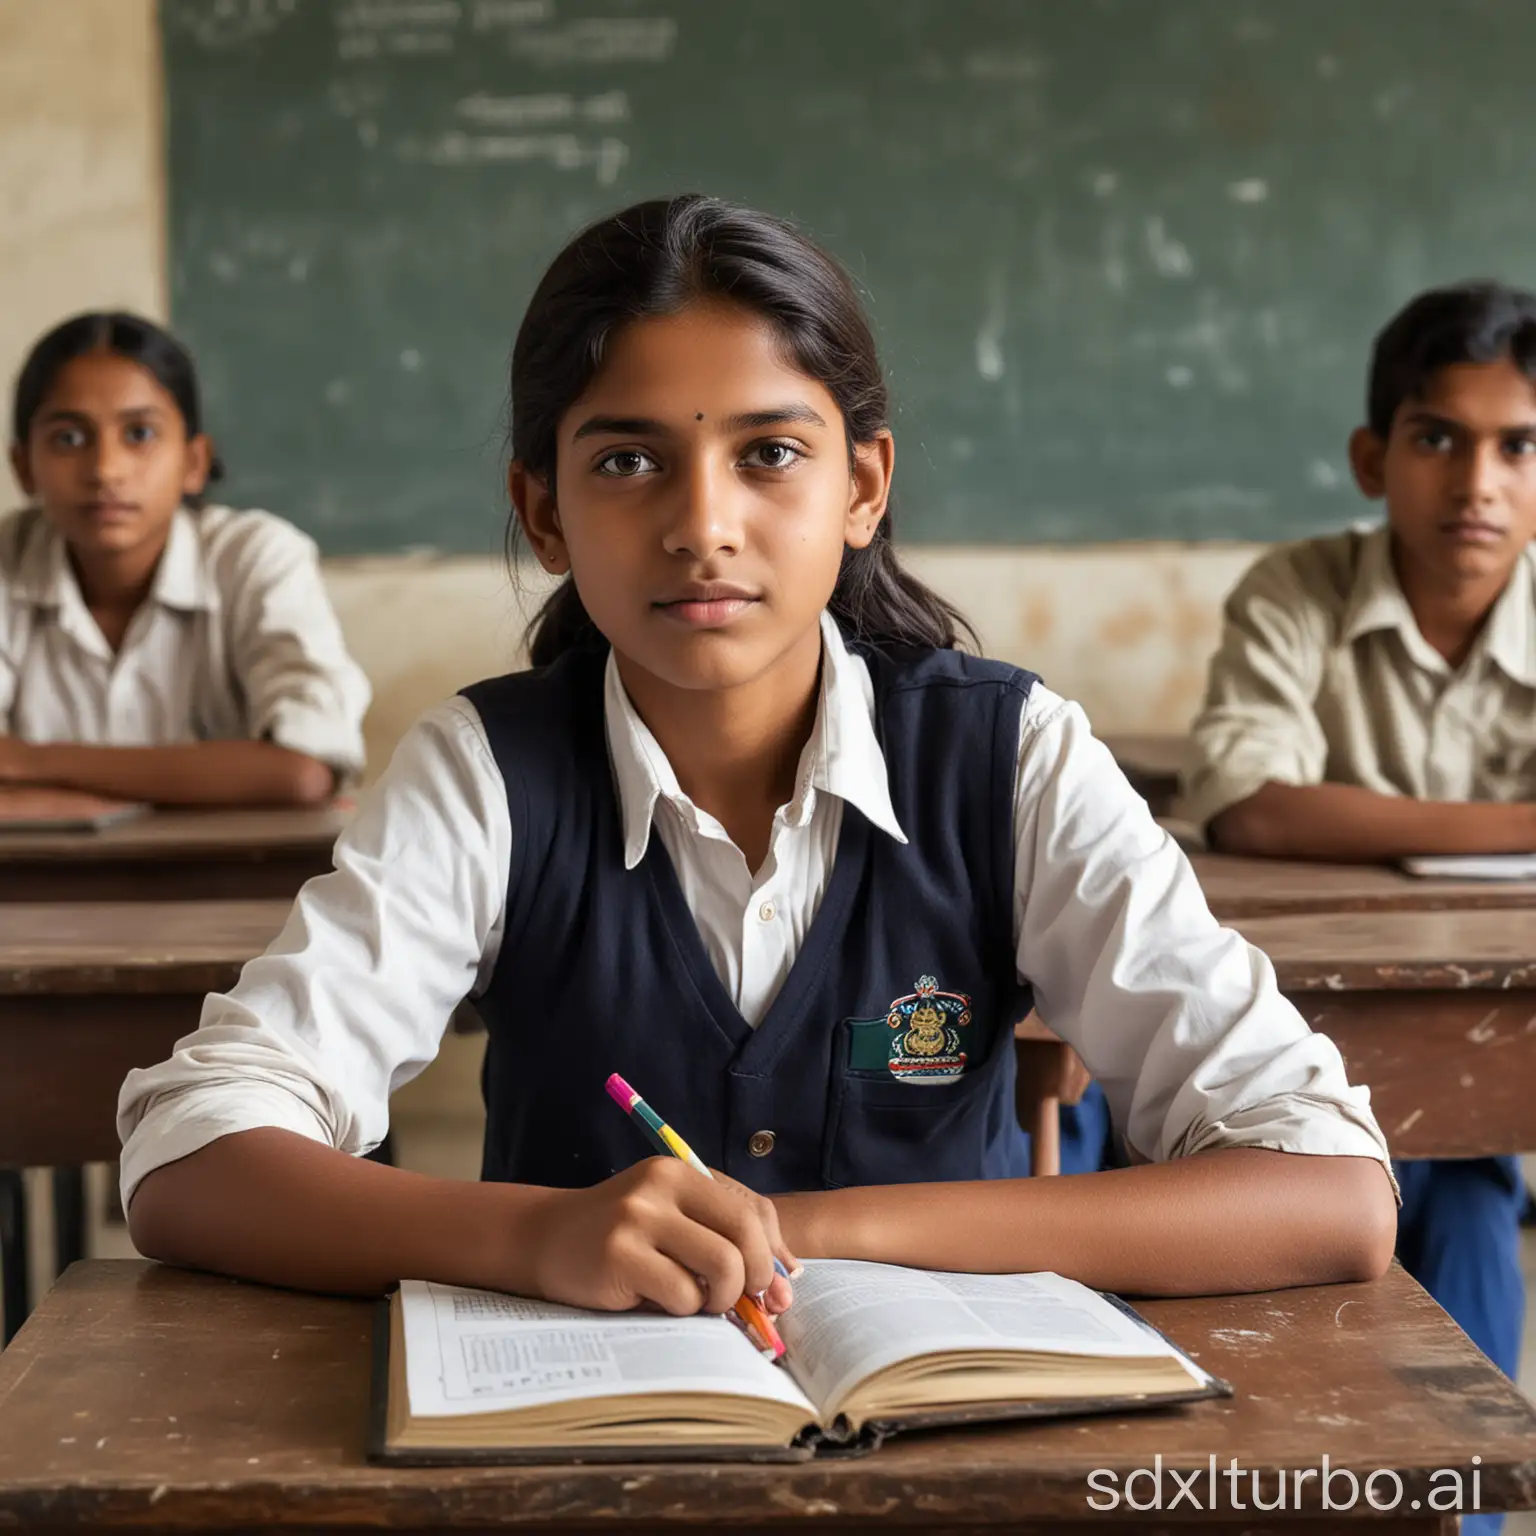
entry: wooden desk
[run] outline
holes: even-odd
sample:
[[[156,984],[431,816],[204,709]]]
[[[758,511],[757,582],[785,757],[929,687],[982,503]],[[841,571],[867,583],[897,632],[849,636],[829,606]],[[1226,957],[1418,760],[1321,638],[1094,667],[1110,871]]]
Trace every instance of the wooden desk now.
[[[1147,800],[1154,816],[1170,815],[1179,794],[1180,778],[1189,754],[1188,739],[1181,735],[1117,734],[1102,738],[1131,785]]]
[[[119,1148],[114,1122],[118,1092],[129,1068],[154,1064],[168,1055],[174,1040],[196,1028],[205,993],[233,986],[242,964],[262,951],[282,927],[292,901],[272,901],[91,904],[58,903],[0,905],[0,1267],[5,1275],[0,1317],[9,1336],[27,1310],[24,1201],[17,1169],[116,1160]],[[78,1197],[72,1195],[59,1214],[59,1246],[66,1260],[80,1252]]]
[[[331,849],[351,812],[331,807],[314,810],[161,811],[97,832],[0,832],[0,902],[77,901],[176,901],[292,897],[306,880],[331,868]]]
[[[1195,853],[1190,860],[1214,913],[1224,921],[1263,916],[1326,912],[1411,912],[1536,909],[1536,882],[1471,881],[1415,878],[1389,866],[1341,865],[1239,857],[1214,853]]]
[[[1472,1459],[1479,1456],[1481,1509],[1521,1509],[1536,1503],[1536,1411],[1409,1278],[1396,1268],[1381,1283],[1144,1305],[1146,1315],[1237,1390],[1234,1399],[1168,1412],[905,1437],[867,1458],[786,1466],[700,1464],[420,1469],[371,1467],[363,1458],[368,1412],[369,1304],[271,1290],[124,1261],[74,1266],[0,1360],[0,1527],[51,1531],[129,1528],[141,1533],[223,1530],[362,1532],[485,1529],[650,1531],[947,1530],[1163,1530],[1193,1516],[1207,1533],[1343,1531],[1367,1515],[1377,1536],[1446,1536],[1447,1525],[1424,1507],[1440,1469],[1461,1473],[1470,1498]],[[1239,1465],[1241,1505],[1250,1507],[1252,1473],[1272,1500],[1280,1473],[1320,1467],[1323,1455],[1361,1479],[1382,1468],[1401,1477],[1403,1512],[1388,1520],[1358,1498],[1352,1514],[1323,1512],[1317,1476],[1302,1482],[1302,1511],[1267,1521],[1233,1511],[1231,1479],[1218,1475],[1212,1501],[1208,1466]],[[1167,1470],[1201,1473],[1179,1511],[1161,1521],[1093,1511],[1088,1473],[1113,1471],[1117,1490],[1136,1468],[1149,1468],[1137,1492],[1145,1500],[1160,1455],[1167,1501],[1176,1494]],[[1389,1500],[1393,1483],[1383,1476],[1372,1488]]]
[[[1329,913],[1236,919],[1234,926],[1273,959],[1281,987],[1312,1025],[1338,1042],[1353,1080],[1370,1086],[1375,1113],[1395,1154],[1406,1157],[1472,1157],[1536,1150],[1536,911],[1493,910],[1470,912]]]

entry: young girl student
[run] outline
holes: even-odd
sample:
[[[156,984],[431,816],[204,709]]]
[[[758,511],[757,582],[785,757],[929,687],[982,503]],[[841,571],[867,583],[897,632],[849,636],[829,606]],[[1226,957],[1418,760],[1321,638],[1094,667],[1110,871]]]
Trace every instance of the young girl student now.
[[[511,495],[523,534],[546,571],[565,578],[537,622],[531,670],[474,686],[420,720],[338,844],[336,871],[306,886],[282,935],[162,1064],[130,1074],[120,1097],[124,1193],[135,1243],[157,1258],[300,1287],[365,1292],[412,1275],[601,1307],[724,1311],[746,1289],[785,1307],[796,1257],[836,1255],[977,1272],[1051,1269],[1120,1291],[1203,1292],[1373,1277],[1390,1261],[1396,1213],[1382,1136],[1335,1050],[1281,999],[1268,961],[1209,916],[1191,871],[1073,708],[1023,671],[960,653],[957,615],[897,564],[887,508],[895,453],[874,345],[850,281],[833,261],[776,219],[694,196],[640,204],[585,231],[558,256],[533,296],[513,352]],[[1028,1179],[1015,1115],[1013,1030],[1032,1002],[1099,1078],[1140,1166],[1070,1179]],[[389,1094],[431,1060],[454,1004],[472,992],[488,1030],[483,1182],[450,1183],[361,1158],[385,1134]],[[721,1176],[655,1157],[603,1092],[610,1072],[624,1076]]]
[[[0,784],[45,784],[134,800],[185,805],[316,804],[331,798],[337,782],[363,766],[361,723],[370,695],[366,679],[349,657],[322,583],[313,542],[275,516],[203,505],[203,491],[221,473],[203,423],[192,359],[172,337],[146,320],[125,313],[89,313],[67,320],[36,343],[15,384],[11,463],[31,505],[0,520]]]

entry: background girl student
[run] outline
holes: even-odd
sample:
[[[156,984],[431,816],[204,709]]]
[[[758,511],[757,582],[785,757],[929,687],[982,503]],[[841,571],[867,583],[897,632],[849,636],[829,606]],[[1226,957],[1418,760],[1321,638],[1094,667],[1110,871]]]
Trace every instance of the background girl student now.
[[[960,1270],[1053,1270],[1128,1292],[1203,1292],[1370,1277],[1390,1262],[1395,1208],[1381,1135],[1331,1042],[1306,1030],[1263,956],[1211,919],[1191,871],[1074,708],[1021,670],[959,653],[957,615],[897,564],[886,510],[895,452],[874,344],[849,279],[788,225],[704,197],[640,204],[587,230],[556,259],[531,300],[513,353],[511,495],[522,530],[545,569],[567,578],[538,617],[532,670],[475,686],[420,720],[338,844],[336,871],[306,886],[281,936],[161,1065],[129,1075],[120,1098],[124,1193],[135,1243],[158,1258],[301,1287],[367,1292],[406,1274],[603,1306],[724,1310],[745,1288],[790,1301],[772,1257],[841,1255]],[[1013,1027],[1032,1001],[1102,1082],[1140,1166],[1070,1179],[1029,1180],[1013,1102]],[[386,1132],[389,1094],[430,1060],[455,1003],[474,992],[488,1031],[483,1182],[446,1182],[362,1159]],[[652,1159],[602,1087],[621,1072],[724,1178],[713,1184],[674,1160]]]
[[[64,322],[36,343],[15,384],[11,463],[31,505],[0,520],[0,783],[39,783],[164,804],[317,804],[364,764],[361,724],[369,699],[368,683],[349,655],[320,577],[314,544],[290,525],[265,513],[202,505],[203,491],[221,472],[202,422],[193,360],[170,335],[144,319],[126,313],[87,313]]]

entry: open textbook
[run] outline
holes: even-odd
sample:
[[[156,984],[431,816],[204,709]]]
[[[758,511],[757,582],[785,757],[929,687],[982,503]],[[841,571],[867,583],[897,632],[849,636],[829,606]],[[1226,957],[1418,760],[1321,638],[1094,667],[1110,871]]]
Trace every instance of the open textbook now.
[[[1536,880],[1536,852],[1476,855],[1437,855],[1415,856],[1403,859],[1400,865],[1407,873],[1424,878],[1501,881]]]
[[[829,1260],[809,1262],[779,1327],[788,1349],[782,1365],[771,1364],[724,1318],[605,1313],[422,1282],[407,1282],[384,1304],[375,1345],[375,1459],[419,1462],[693,1458],[794,1459],[871,1449],[897,1430],[974,1421],[1113,1411],[1187,1401],[1230,1393],[1122,1304],[1054,1274],[972,1275],[934,1273],[863,1262]]]

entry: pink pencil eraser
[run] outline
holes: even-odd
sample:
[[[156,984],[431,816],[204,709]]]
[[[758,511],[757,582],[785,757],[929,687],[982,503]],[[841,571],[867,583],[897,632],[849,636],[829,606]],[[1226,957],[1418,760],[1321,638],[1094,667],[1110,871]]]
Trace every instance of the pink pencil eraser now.
[[[613,1073],[606,1081],[606,1091],[620,1107],[628,1111],[639,1097],[619,1074]]]

